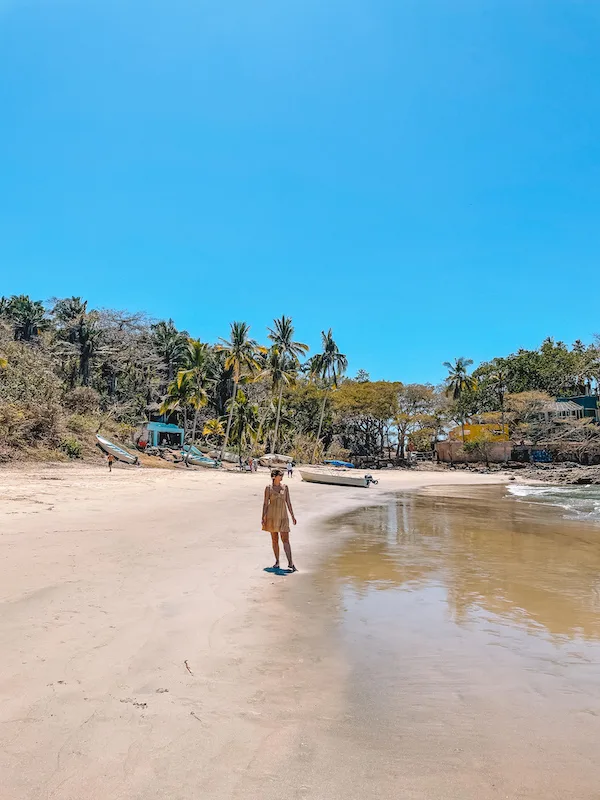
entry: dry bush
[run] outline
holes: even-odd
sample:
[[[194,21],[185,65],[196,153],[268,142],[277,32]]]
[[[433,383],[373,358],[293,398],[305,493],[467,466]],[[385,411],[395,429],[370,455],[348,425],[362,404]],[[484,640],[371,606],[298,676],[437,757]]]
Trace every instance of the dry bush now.
[[[99,409],[100,405],[100,396],[97,391],[90,387],[85,386],[81,386],[68,391],[64,398],[64,406],[75,414],[82,415],[88,415],[96,413]]]
[[[338,442],[334,441],[330,446],[327,451],[326,456],[327,459],[332,460],[349,461],[350,454],[350,450],[343,447]]]
[[[299,433],[293,437],[292,444],[287,453],[291,457],[298,463],[313,463],[313,457],[315,453],[315,461],[317,464],[324,459],[324,450],[321,442],[317,445],[316,455],[315,452],[315,443],[316,439],[313,435]]]
[[[38,347],[32,347],[20,342],[3,342],[3,351],[8,363],[6,367],[0,371],[0,402],[10,402],[21,403],[29,405],[58,403],[62,393],[60,380],[54,372],[51,358],[44,350]]]
[[[8,402],[10,403],[0,403],[0,444],[9,447],[21,448],[37,445],[54,448],[58,446],[61,438],[62,426],[62,420],[60,408],[56,404],[34,405]]]

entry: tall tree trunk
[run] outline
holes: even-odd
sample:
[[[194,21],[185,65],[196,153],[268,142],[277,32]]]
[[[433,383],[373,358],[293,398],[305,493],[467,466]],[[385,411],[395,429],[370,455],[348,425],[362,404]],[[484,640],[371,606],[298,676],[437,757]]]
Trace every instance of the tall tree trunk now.
[[[327,398],[327,393],[325,390],[322,406],[319,424],[317,437],[313,454],[313,462],[315,462],[323,425],[326,404]]]
[[[277,453],[278,432],[279,428],[281,408],[282,404],[283,382],[280,387],[277,410],[273,443],[273,453]]]
[[[237,397],[238,389],[238,383],[239,382],[235,381],[233,394],[231,399],[231,403],[225,435],[221,449],[220,456],[220,460],[222,461],[228,443],[232,421],[234,406]]]
[[[257,433],[256,438],[256,442],[258,443],[262,442],[263,430],[269,410],[267,406],[267,408],[261,417],[259,413],[259,424]]]
[[[199,409],[197,407],[194,412],[194,415],[192,429],[192,435],[190,445],[185,457],[185,462],[186,466],[189,466],[189,460],[191,453],[191,448],[193,445],[195,438]]]
[[[83,386],[88,386],[89,384],[90,371],[89,368],[89,358],[86,353],[82,353],[80,361],[80,371],[82,383]]]

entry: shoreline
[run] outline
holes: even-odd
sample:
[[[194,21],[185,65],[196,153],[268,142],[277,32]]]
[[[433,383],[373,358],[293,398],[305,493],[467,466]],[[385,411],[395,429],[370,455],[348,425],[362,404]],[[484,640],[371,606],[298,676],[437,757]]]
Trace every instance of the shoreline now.
[[[368,490],[301,483],[299,474],[289,483],[299,526],[292,531],[292,546],[300,574],[280,577],[262,571],[273,562],[268,537],[260,531],[259,518],[267,472],[255,474],[132,470],[47,465],[41,468],[0,470],[0,551],[6,577],[1,588],[0,646],[6,655],[0,682],[2,800],[95,798],[234,797],[285,797],[276,768],[293,757],[311,716],[319,708],[340,709],[339,687],[345,667],[328,643],[321,616],[304,613],[316,599],[310,574],[341,540],[326,529],[325,520],[362,506],[385,503],[392,494],[431,485],[488,485],[503,482],[503,476],[437,472],[380,472],[381,484]]]

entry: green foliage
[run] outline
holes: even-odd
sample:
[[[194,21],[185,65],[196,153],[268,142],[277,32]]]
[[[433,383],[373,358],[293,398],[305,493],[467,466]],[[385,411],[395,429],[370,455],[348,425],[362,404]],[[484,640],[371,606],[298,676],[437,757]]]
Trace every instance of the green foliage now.
[[[90,436],[94,434],[98,426],[98,418],[87,416],[80,414],[74,414],[66,420],[66,428],[70,431],[76,434]]]
[[[167,383],[173,381],[176,373],[185,364],[188,354],[188,336],[186,332],[178,331],[171,318],[167,321],[161,321],[151,326],[153,347],[160,359],[163,372]]]
[[[12,328],[14,339],[18,341],[29,342],[38,337],[48,323],[44,306],[41,301],[32,301],[27,295],[20,295],[1,299],[0,306],[0,312],[3,318],[8,321]]]
[[[377,382],[358,382],[346,380],[331,395],[334,417],[334,431],[340,438],[344,448],[355,453],[363,455],[371,455],[383,450],[394,418],[398,409],[398,394],[403,384],[383,381]]]
[[[552,430],[542,431],[536,420],[542,403],[551,397],[585,393],[600,377],[600,339],[588,345],[577,340],[571,347],[548,338],[536,350],[523,350],[482,363],[470,374],[471,361],[461,358],[445,363],[449,374],[442,388],[396,381],[370,381],[368,373],[360,369],[354,380],[344,380],[348,361],[335,342],[331,329],[321,332],[322,349],[306,361],[307,345],[296,341],[291,317],[282,316],[267,330],[268,350],[252,338],[247,323],[233,322],[228,339],[213,346],[190,338],[171,321],[149,320],[141,313],[91,308],[86,300],[76,296],[56,299],[47,304],[22,294],[0,299],[0,457],[38,452],[67,458],[60,444],[73,438],[80,443],[83,457],[93,454],[94,433],[99,430],[122,441],[130,440],[140,423],[159,408],[173,415],[185,429],[188,442],[201,432],[225,448],[229,436],[239,446],[259,453],[267,448],[294,453],[299,460],[321,459],[324,451],[374,456],[403,455],[406,441],[419,449],[428,449],[453,420],[463,424],[467,419],[507,421],[514,436],[551,438]],[[567,432],[585,445],[590,436],[587,429]]]
[[[475,391],[476,387],[476,379],[468,374],[468,368],[473,364],[472,360],[461,357],[452,362],[444,362],[443,366],[448,369],[448,375],[446,379],[446,392],[454,401],[458,401],[466,395]]]
[[[240,456],[245,449],[250,450],[258,429],[258,407],[248,399],[246,395],[242,390],[238,390],[235,400],[230,401],[232,414],[231,435],[232,439],[237,445],[238,452]]]
[[[503,358],[496,358],[479,366],[473,374],[479,388],[480,402],[492,410],[500,410],[502,396],[498,390],[501,383],[505,394],[512,394],[530,391],[544,392],[552,396],[563,396],[585,394],[589,389],[592,382],[600,377],[599,353],[597,344],[586,347],[578,340],[570,349],[562,342],[547,338],[537,350],[520,350]]]
[[[60,442],[59,447],[69,458],[74,459],[81,458],[82,454],[82,445],[75,437],[64,437]]]
[[[323,399],[323,392],[313,383],[304,380],[292,387],[288,387],[284,393],[284,404],[294,429],[301,434],[317,436],[320,410]],[[331,430],[332,425],[331,402],[326,400],[326,413],[324,419],[324,430]]]
[[[229,407],[229,412],[226,430],[221,449],[221,458],[223,457],[229,438],[239,385],[242,379],[251,380],[260,374],[262,366],[261,358],[267,351],[265,347],[261,346],[249,336],[250,328],[247,323],[238,321],[231,324],[229,340],[222,339],[216,349],[225,355],[224,368],[231,371],[233,382],[233,390]]]
[[[498,441],[489,431],[483,431],[468,440],[463,442],[462,446],[465,452],[469,454],[474,454],[489,466],[489,461],[492,448]]]

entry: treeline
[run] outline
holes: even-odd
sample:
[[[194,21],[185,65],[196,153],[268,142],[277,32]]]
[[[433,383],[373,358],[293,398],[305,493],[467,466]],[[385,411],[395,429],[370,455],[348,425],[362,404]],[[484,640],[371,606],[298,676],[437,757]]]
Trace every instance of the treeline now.
[[[354,378],[347,377],[347,357],[338,347],[331,330],[323,331],[320,351],[310,354],[306,345],[296,340],[291,318],[278,318],[258,341],[244,322],[231,323],[227,336],[215,343],[200,342],[169,321],[155,321],[140,313],[91,308],[83,298],[73,297],[44,302],[23,295],[0,299],[0,459],[22,454],[85,455],[98,429],[129,441],[138,425],[153,411],[169,412],[185,428],[188,441],[237,450],[242,454],[282,451],[302,460],[355,455],[404,459],[406,446],[427,451],[449,426],[473,419],[507,421],[516,429],[545,397],[585,393],[600,376],[600,352],[597,343],[587,346],[578,341],[571,347],[547,338],[537,350],[526,350],[482,364],[471,372],[472,362],[462,358],[447,363],[448,377],[442,386],[386,381],[372,382],[362,369]]]

